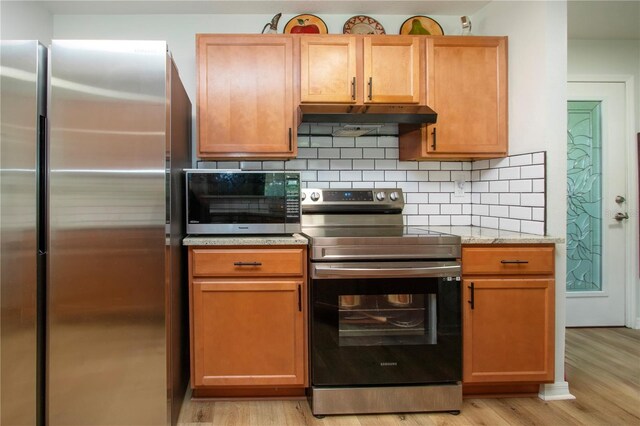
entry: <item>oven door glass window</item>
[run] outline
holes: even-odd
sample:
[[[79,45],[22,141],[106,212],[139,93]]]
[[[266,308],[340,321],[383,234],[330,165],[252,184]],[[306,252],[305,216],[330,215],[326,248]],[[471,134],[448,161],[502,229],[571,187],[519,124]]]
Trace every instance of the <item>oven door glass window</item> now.
[[[312,380],[314,386],[383,385],[438,383],[453,383],[461,380],[462,371],[461,310],[460,280],[450,278],[376,278],[312,279],[311,284],[311,350]]]
[[[339,346],[381,346],[404,345],[432,345],[437,344],[437,301],[436,294],[415,294],[400,293],[396,294],[372,295],[338,295],[338,332]]]

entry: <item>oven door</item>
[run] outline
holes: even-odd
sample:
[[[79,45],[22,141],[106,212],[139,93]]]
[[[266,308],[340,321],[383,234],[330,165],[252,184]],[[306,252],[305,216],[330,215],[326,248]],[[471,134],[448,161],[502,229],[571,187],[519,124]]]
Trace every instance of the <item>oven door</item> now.
[[[393,385],[398,384],[450,383],[460,381],[462,352],[461,333],[461,295],[460,266],[458,262],[378,262],[374,263],[333,263],[311,264],[311,357],[313,386]]]

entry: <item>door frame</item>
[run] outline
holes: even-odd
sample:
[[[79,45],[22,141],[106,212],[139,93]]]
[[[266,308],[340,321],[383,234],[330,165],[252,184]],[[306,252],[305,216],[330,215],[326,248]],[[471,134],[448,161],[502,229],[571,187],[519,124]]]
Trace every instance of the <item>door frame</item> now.
[[[628,209],[638,211],[638,154],[637,137],[635,129],[635,99],[634,76],[630,75],[568,75],[567,83],[623,83],[625,87],[626,117],[626,127],[625,131],[626,139],[627,177],[626,175]],[[638,214],[631,214],[628,223],[629,237],[626,244],[626,268],[625,293],[625,326],[629,328],[640,329],[640,318],[637,318],[637,296],[640,283],[638,267]],[[565,294],[569,297],[565,287]],[[568,95],[566,100],[571,100]]]

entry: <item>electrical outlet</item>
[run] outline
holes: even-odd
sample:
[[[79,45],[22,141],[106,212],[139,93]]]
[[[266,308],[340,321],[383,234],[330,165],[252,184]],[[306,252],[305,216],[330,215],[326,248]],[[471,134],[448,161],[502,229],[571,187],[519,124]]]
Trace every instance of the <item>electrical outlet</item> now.
[[[464,173],[460,172],[452,172],[451,176],[454,183],[454,192],[453,197],[463,197],[466,191],[466,184],[465,180]]]

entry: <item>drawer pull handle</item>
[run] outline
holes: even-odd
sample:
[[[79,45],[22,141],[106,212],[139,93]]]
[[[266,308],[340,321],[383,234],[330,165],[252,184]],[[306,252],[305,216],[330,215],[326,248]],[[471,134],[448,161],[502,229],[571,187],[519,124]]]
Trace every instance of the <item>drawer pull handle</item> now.
[[[530,262],[526,260],[501,260],[501,263],[504,264],[527,264]]]
[[[234,262],[234,266],[262,266],[262,263],[260,262],[243,262],[237,261],[239,262]]]
[[[470,305],[471,310],[474,310],[475,304],[475,293],[474,284],[475,283],[471,282],[470,286],[467,287],[470,289],[470,299],[468,302]]]
[[[299,285],[297,286],[298,292],[298,306],[299,312],[302,312],[302,298],[301,285]]]

